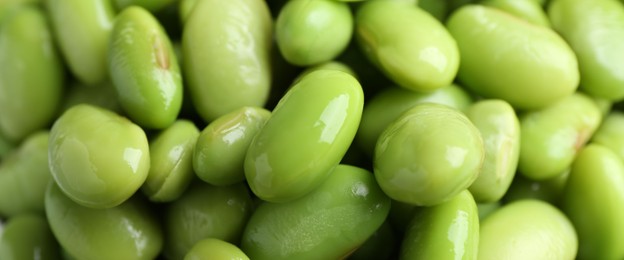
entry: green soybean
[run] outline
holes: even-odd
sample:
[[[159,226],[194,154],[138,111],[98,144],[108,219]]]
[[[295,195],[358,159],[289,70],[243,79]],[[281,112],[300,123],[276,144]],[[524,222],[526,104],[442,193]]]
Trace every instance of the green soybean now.
[[[256,209],[248,223],[243,236],[241,248],[252,259],[341,259],[349,255],[352,251],[363,243],[381,226],[388,214],[390,207],[390,199],[384,194],[376,183],[372,174],[364,169],[343,165],[339,165],[321,186],[312,192],[298,200],[284,203],[264,202]]]
[[[376,178],[379,184],[386,194],[396,200],[415,205],[424,206],[434,206],[450,199],[471,185],[478,176],[483,163],[485,152],[484,144],[478,129],[474,126],[464,114],[452,108],[443,105],[427,103],[416,106],[404,113],[389,126],[384,131],[378,139],[373,160],[373,165]]]
[[[427,103],[435,103],[449,106],[463,111],[472,103],[472,99],[468,93],[457,85],[451,84],[451,85],[443,87],[429,93],[420,93],[408,90],[403,88],[393,87],[382,90],[366,102],[363,112],[361,122],[356,137],[356,141],[361,148],[370,155],[372,155],[377,141],[382,132],[386,128],[403,113],[418,104]]]
[[[593,136],[591,141],[594,143],[599,144],[610,149],[616,153],[620,158],[620,159],[624,160],[624,134],[621,129],[624,129],[624,113],[619,111],[611,111],[605,118],[604,120]]]
[[[11,16],[2,23],[0,29],[0,131],[8,140],[16,142],[37,131],[42,130],[53,120],[60,103],[63,89],[64,73],[60,57],[57,52],[44,12],[35,6],[29,6],[18,7]]]
[[[195,183],[181,197],[170,204],[165,211],[165,233],[166,237],[164,255],[170,259],[182,259],[189,250],[199,241],[208,238],[214,238],[238,245],[244,228],[252,210],[252,201],[245,185],[239,184],[223,187],[210,186],[204,183]]]
[[[455,11],[447,21],[447,27],[457,42],[461,56],[461,62],[458,74],[458,78],[467,88],[484,97],[502,99],[519,109],[534,109],[543,107],[572,94],[577,88],[579,81],[578,63],[573,51],[560,36],[549,28],[532,24],[494,8],[474,5],[467,5]]]
[[[150,167],[148,175],[142,187],[143,192],[148,196],[151,201],[162,202],[169,202],[178,198],[187,188],[194,176],[192,165],[193,151],[196,141],[199,135],[199,131],[193,123],[187,120],[178,120],[151,140],[149,144],[150,154]]]
[[[517,17],[525,20],[536,25],[547,27],[551,26],[545,11],[544,11],[542,6],[539,2],[532,0],[486,0],[481,2],[481,4],[499,9]]]
[[[44,196],[47,186],[52,179],[48,165],[48,144],[49,132],[39,132],[30,136],[5,158],[0,165],[0,216],[4,216],[9,217],[25,213],[44,213]]]
[[[193,153],[193,168],[197,176],[204,181],[211,184],[220,186],[233,184],[245,181],[244,162],[246,153],[254,137],[264,125],[270,116],[270,112],[262,108],[254,107],[242,107],[218,118],[207,126],[201,133],[196,143]]]
[[[407,230],[401,246],[400,259],[476,259],[479,242],[479,218],[477,206],[473,197],[466,189],[448,201],[435,206],[418,209]]]
[[[554,177],[563,172],[570,166],[578,150],[583,147],[597,129],[601,121],[601,113],[595,102],[585,95],[580,93],[576,93],[540,110],[536,110],[525,113],[520,117],[521,133],[521,145],[518,169],[525,176],[534,180],[542,180]]]
[[[568,42],[578,57],[580,74],[581,75],[580,88],[587,93],[594,96],[614,100],[624,100],[624,51],[621,47],[624,43],[624,7],[620,1],[602,0],[589,1],[583,0],[553,0],[548,9],[548,13],[554,29],[558,31]]]
[[[624,240],[624,207],[624,165],[618,155],[607,148],[597,144],[590,144],[581,151],[574,162],[570,175],[561,200],[561,207],[573,223],[578,233],[579,241],[578,259],[622,259],[624,255],[624,249],[621,245]]]
[[[131,196],[141,187],[147,176],[150,164],[148,141],[144,131],[138,126],[126,119],[110,111],[89,105],[79,104],[66,111],[53,125],[50,133],[49,154],[49,162],[50,170],[56,182],[66,195],[76,202],[87,207],[100,208],[109,208],[120,204]]]
[[[266,2],[261,0],[204,0],[197,2],[193,11],[185,23],[182,40],[182,48],[185,73],[185,79],[195,107],[199,115],[206,121],[211,121],[225,114],[243,106],[254,106],[261,107],[266,103],[270,89],[271,81],[270,52],[272,37],[272,21]]]
[[[51,260],[60,259],[59,247],[49,227],[46,219],[40,215],[32,214],[25,214],[12,217],[3,229],[5,230],[0,229],[0,259],[14,260],[25,259],[30,259]]]
[[[337,1],[329,0],[290,0],[281,10],[276,21],[276,39],[280,52],[287,61],[295,65],[304,66],[312,65],[331,60],[340,54],[347,46],[351,38],[353,31],[353,18],[348,5]]]
[[[507,191],[515,175],[518,164],[520,149],[520,123],[512,107],[507,102],[500,100],[482,100],[474,104],[467,110],[466,114],[471,121],[480,131],[485,147],[485,158],[479,176],[469,188],[470,191],[476,200],[480,202],[491,202],[498,201]]]
[[[185,254],[184,260],[201,260],[208,259],[231,260],[249,260],[248,256],[236,246],[230,243],[226,242],[222,240],[211,238],[207,238],[196,243],[186,255]]]
[[[45,202],[46,214],[51,230],[60,244],[69,254],[77,259],[90,259],[94,260],[105,259],[155,259],[162,249],[163,241],[163,235],[155,215],[140,198],[134,197],[115,207],[104,209],[96,209],[85,207],[75,202],[65,195],[56,184],[52,183],[47,189]]]
[[[246,179],[253,192],[263,200],[274,202],[285,202],[299,198],[318,187],[323,182],[345,154],[355,136],[361,117],[364,99],[362,89],[357,80],[347,73],[334,70],[319,70],[309,74],[296,83],[282,98],[275,108],[271,116],[252,142],[247,152],[244,165]]]
[[[478,255],[479,260],[522,259],[549,260],[554,259],[574,259],[576,255],[578,246],[578,239],[574,227],[566,215],[550,204],[537,200],[523,200],[504,205],[481,222]]]
[[[433,90],[451,84],[457,73],[459,65],[459,53],[457,45],[453,38],[441,23],[428,13],[415,5],[397,1],[366,1],[356,12],[356,36],[362,50],[374,64],[399,86],[412,90],[424,92]]]
[[[99,83],[106,81],[108,77],[107,58],[107,51],[109,35],[112,28],[115,16],[111,0],[45,0],[47,10],[51,18],[51,24],[60,48],[67,64],[74,76],[84,83],[89,85]]]
[[[180,111],[182,103],[182,81],[178,64],[169,39],[159,22],[148,12],[144,9],[139,7],[129,7],[120,13],[115,22],[110,38],[108,66],[121,105],[132,120],[141,126],[148,128],[165,128],[174,122]]]

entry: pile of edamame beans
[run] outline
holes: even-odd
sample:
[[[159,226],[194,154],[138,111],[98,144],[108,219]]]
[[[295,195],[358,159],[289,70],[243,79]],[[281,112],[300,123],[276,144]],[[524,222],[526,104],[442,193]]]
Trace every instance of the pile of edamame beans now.
[[[7,0],[0,2],[0,260],[47,259],[273,259],[624,259],[624,115],[620,103],[624,98],[624,3],[616,0],[118,0]]]

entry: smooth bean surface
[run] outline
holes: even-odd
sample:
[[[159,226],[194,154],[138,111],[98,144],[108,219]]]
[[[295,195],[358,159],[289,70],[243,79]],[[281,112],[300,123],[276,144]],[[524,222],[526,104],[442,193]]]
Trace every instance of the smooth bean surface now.
[[[269,61],[269,57],[271,46],[273,23],[265,1],[259,0],[203,0],[196,3],[193,11],[185,23],[182,41],[183,64],[185,71],[185,82],[188,86],[194,106],[200,116],[208,122],[236,109],[245,106],[255,106],[262,107],[266,102],[269,94],[271,82],[271,65]]]
[[[108,78],[107,57],[107,49],[109,36],[115,19],[115,12],[111,0],[45,0],[46,7],[50,16],[51,25],[55,34],[59,47],[72,74],[82,82],[89,85],[101,83]]]
[[[277,44],[282,55],[290,63],[301,66],[314,65],[322,62],[326,62],[338,56],[347,46],[353,33],[353,19],[350,8],[347,4],[332,0],[291,0],[281,9],[276,21],[275,35]]]
[[[469,191],[465,190],[448,201],[432,207],[425,207],[417,209],[404,238],[401,247],[400,259],[477,259],[479,243],[479,216],[476,203]]]
[[[484,162],[478,177],[469,188],[475,199],[480,202],[494,202],[500,200],[507,191],[515,175],[518,164],[520,149],[520,123],[513,109],[507,102],[500,100],[482,100],[474,104],[468,109],[466,113],[468,117],[479,130],[483,139],[485,150],[485,157]]]
[[[155,215],[140,197],[134,197],[115,207],[104,209],[93,209],[78,204],[65,195],[61,189],[52,182],[46,193],[45,208],[50,227],[54,235],[61,245],[69,254],[77,259],[137,259],[154,259],[161,251],[163,244],[163,233]]]
[[[347,73],[334,70],[319,70],[309,74],[296,83],[280,101],[265,125],[251,143],[245,158],[245,176],[252,191],[263,200],[274,202],[286,202],[299,198],[316,188],[328,177],[331,171],[341,160],[355,136],[361,117],[364,99],[362,89],[357,80]]]
[[[0,68],[0,132],[8,139],[14,142],[19,142],[29,135],[39,130],[43,130],[54,119],[56,111],[59,107],[63,91],[64,75],[62,61],[56,50],[51,31],[47,22],[47,16],[39,7],[27,5],[29,6],[17,7],[13,14],[3,22],[0,28]]]
[[[102,108],[82,104],[73,107],[66,111],[54,124],[50,132],[49,149],[49,167],[55,181],[67,196],[76,202],[87,207],[102,208],[109,208],[120,204],[134,194],[141,186],[147,177],[150,165],[150,157],[147,137],[141,128],[125,118]]]
[[[356,12],[356,38],[366,56],[382,71],[398,85],[407,89],[424,92],[433,90],[451,84],[457,73],[459,65],[459,54],[457,43],[442,24],[428,13],[413,4],[396,1],[366,1]]]
[[[597,144],[590,144],[581,151],[573,165],[561,202],[561,207],[575,226],[579,239],[578,259],[621,259],[624,255],[624,248],[620,245],[624,238],[624,223],[620,220],[624,219],[624,178],[624,165],[619,157],[609,149]]]
[[[595,102],[582,93],[576,93],[540,110],[536,110],[525,113],[520,117],[521,133],[521,145],[518,169],[526,177],[536,180],[542,180],[554,177],[563,172],[570,166],[575,157],[577,151],[581,149],[597,129],[602,119],[601,113]]]
[[[560,210],[549,204],[538,200],[522,200],[505,205],[490,215],[481,222],[478,255],[478,259],[488,260],[509,259],[533,259],[537,260],[560,259],[574,259],[576,255],[578,246],[578,238],[574,227],[570,221]]]
[[[299,200],[283,203],[264,202],[254,212],[244,232],[242,242],[242,249],[253,259],[339,259],[348,256],[353,250],[359,246],[382,225],[390,209],[390,200],[377,185],[372,174],[363,169],[345,165],[339,165],[321,186]]]
[[[556,33],[550,29],[542,26],[534,25],[494,8],[475,5],[467,5],[455,11],[447,21],[448,30],[457,42],[461,56],[458,78],[467,88],[484,97],[502,99],[510,103],[514,108],[523,109],[535,109],[543,107],[572,94],[578,88],[579,78],[578,64],[575,54],[565,41]]]
[[[199,135],[199,131],[195,125],[191,122],[186,120],[178,120],[151,140],[149,144],[150,148],[150,168],[147,176],[145,182],[142,187],[143,192],[148,196],[150,200],[158,202],[169,202],[178,198],[186,189],[195,175],[192,166],[192,159],[194,146]]]
[[[264,109],[256,107],[243,107],[220,117],[208,125],[201,133],[195,145],[193,156],[193,167],[196,174],[199,178],[208,183],[220,186],[233,184],[245,181],[244,162],[246,153],[253,139],[264,125],[270,116],[270,112]]]
[[[422,206],[433,206],[448,200],[470,186],[477,177],[482,166],[485,154],[483,140],[479,131],[464,114],[452,108],[443,105],[433,104],[420,104],[409,110],[396,120],[382,133],[377,142],[373,164],[376,179],[383,190],[393,199],[407,203]]]
[[[132,121],[145,128],[153,128],[162,129],[172,124],[178,116],[182,103],[182,82],[181,73],[170,40],[162,27],[153,15],[141,7],[134,6],[125,9],[116,18],[110,37],[110,42],[108,52],[108,65],[113,83],[121,105]]]
[[[580,74],[580,88],[588,94],[610,100],[624,100],[624,50],[618,47],[624,45],[624,7],[620,1],[602,0],[591,1],[583,0],[553,0],[548,9],[548,14],[554,28],[566,39],[578,58]]]

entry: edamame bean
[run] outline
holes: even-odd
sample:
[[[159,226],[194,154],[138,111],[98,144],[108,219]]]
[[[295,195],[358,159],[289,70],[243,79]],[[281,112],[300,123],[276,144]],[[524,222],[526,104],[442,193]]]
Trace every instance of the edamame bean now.
[[[256,209],[248,223],[244,232],[241,247],[251,259],[342,259],[349,255],[352,251],[363,243],[381,226],[388,214],[390,207],[390,200],[379,188],[370,172],[360,168],[340,164],[320,187],[298,200],[284,203],[264,202]]]
[[[576,93],[540,110],[531,111],[524,114],[520,117],[521,133],[521,145],[518,169],[525,177],[535,180],[544,180],[554,177],[563,172],[570,166],[578,150],[584,146],[598,127],[601,121],[601,113],[595,102],[585,95],[580,93]]]
[[[624,255],[624,248],[621,243],[624,239],[624,207],[624,165],[618,155],[607,148],[597,144],[590,144],[581,151],[574,162],[570,175],[561,200],[561,207],[573,223],[578,233],[579,241],[578,259],[622,259]]]
[[[534,109],[541,108],[572,94],[576,90],[579,80],[578,63],[572,50],[561,37],[548,28],[531,24],[497,9],[483,6],[468,5],[459,9],[452,14],[447,23],[448,29],[457,42],[461,56],[461,62],[458,74],[458,78],[467,88],[484,97],[502,99],[510,103],[515,109]]]
[[[380,186],[387,195],[396,200],[420,206],[434,206],[450,199],[471,185],[477,177],[482,166],[485,154],[483,141],[478,129],[460,112],[447,106],[427,103],[418,105],[404,113],[389,126],[384,131],[378,139],[373,160],[375,176]]]
[[[218,187],[199,182],[191,186],[182,196],[167,207],[165,214],[165,230],[166,238],[164,255],[170,259],[182,259],[189,250],[199,241],[208,238],[215,238],[231,243],[238,244],[241,236],[252,210],[252,201],[244,184],[239,184],[223,187]]]
[[[457,73],[459,62],[459,54],[456,42],[446,30],[442,24],[432,16],[415,5],[396,1],[367,1],[359,8],[356,14],[356,36],[362,50],[369,59],[373,63],[391,79],[400,86],[411,90],[424,92],[433,90],[451,84]]]
[[[477,206],[473,197],[466,189],[448,201],[432,207],[425,207],[418,209],[409,226],[401,246],[400,259],[476,259],[479,245],[479,222]]]
[[[495,8],[499,9],[517,17],[539,26],[550,27],[550,22],[542,6],[539,2],[532,0],[486,0],[481,2],[481,4]]]
[[[112,28],[115,15],[112,5],[111,0],[45,0],[46,6],[51,19],[51,24],[61,51],[69,68],[74,76],[84,83],[89,85],[99,83],[106,81],[108,76],[107,59],[107,48],[109,40],[109,35]]]
[[[438,89],[429,93],[419,93],[401,88],[393,87],[382,90],[369,100],[366,103],[363,111],[362,118],[356,137],[356,141],[362,149],[370,155],[372,155],[377,141],[382,132],[395,120],[403,113],[418,104],[427,103],[435,103],[449,106],[463,111],[472,103],[472,99],[468,93],[457,85],[452,84]]]
[[[244,106],[255,106],[262,107],[265,103],[269,93],[271,81],[270,51],[272,36],[272,22],[266,2],[261,0],[204,0],[197,2],[184,27],[182,42],[183,59],[185,72],[185,79],[198,114],[206,121],[211,121],[227,113]]]
[[[280,52],[287,61],[293,64],[301,66],[307,66],[329,61],[339,55],[347,46],[351,38],[353,31],[353,18],[348,5],[337,1],[329,0],[290,0],[281,10],[276,21],[276,39]]]
[[[142,187],[142,191],[148,196],[151,201],[160,202],[168,202],[173,201],[179,197],[187,188],[194,176],[192,165],[193,150],[197,139],[199,135],[199,131],[193,123],[187,120],[178,120],[151,140],[149,145],[150,153],[150,167],[148,175]]]
[[[613,100],[624,100],[624,50],[618,46],[624,45],[624,7],[620,1],[602,0],[589,1],[583,0],[556,0],[551,3],[548,9],[548,13],[554,29],[558,31],[568,42],[575,52],[579,62],[579,68],[581,77],[580,88],[590,95]]]
[[[301,197],[318,187],[329,175],[332,169],[338,164],[350,145],[356,133],[361,117],[364,97],[361,87],[357,80],[347,73],[334,70],[319,70],[309,74],[296,83],[280,101],[265,125],[254,139],[247,152],[244,164],[246,179],[252,191],[261,199],[272,202],[287,202]]]
[[[596,131],[592,138],[592,142],[603,146],[610,149],[618,155],[620,159],[624,160],[624,134],[621,129],[624,129],[624,113],[619,111],[614,110],[609,113],[605,118],[601,125]]]
[[[560,211],[550,204],[537,200],[522,200],[505,205],[483,220],[480,225],[480,231],[478,255],[479,260],[522,259],[548,260],[555,259],[574,259],[578,248],[578,239],[574,227],[568,218]]]
[[[125,111],[134,122],[146,128],[153,128],[162,129],[172,124],[177,117],[182,105],[182,81],[179,67],[170,40],[157,20],[148,12],[144,9],[139,7],[128,7],[119,14],[114,24],[110,39],[108,64],[112,79],[121,104]]]
[[[500,100],[482,100],[474,104],[467,110],[466,115],[479,130],[483,139],[485,147],[485,158],[478,177],[469,188],[476,201],[483,202],[494,202],[500,200],[507,191],[517,170],[520,148],[520,123],[512,107],[507,102]]]
[[[253,107],[242,107],[218,118],[207,126],[201,133],[195,145],[193,153],[193,168],[197,176],[204,181],[213,185],[221,186],[234,184],[245,181],[244,164],[246,153],[254,137],[264,125],[271,115],[271,113],[263,108]]]
[[[56,51],[50,30],[47,23],[45,14],[38,7],[31,5],[24,5],[16,9],[13,14],[3,22],[0,31],[0,130],[6,138],[14,142],[20,141],[31,134],[39,130],[43,130],[53,119],[59,106],[62,95],[64,76],[61,60]]]
[[[12,260],[27,259],[53,260],[60,258],[59,247],[49,227],[46,219],[40,215],[32,214],[16,215],[10,219],[2,231],[0,228],[0,259]]]
[[[148,141],[143,130],[132,122],[110,111],[89,105],[79,104],[66,111],[53,125],[50,133],[49,150],[49,167],[55,181],[67,196],[77,203],[87,207],[98,208],[109,208],[120,204],[131,196],[141,187],[147,176],[150,164]]]
[[[227,260],[249,260],[248,256],[236,246],[230,243],[226,242],[222,240],[211,238],[207,238],[196,243],[186,255],[185,254],[184,260],[206,260],[210,259]]]
[[[90,259],[94,260],[105,259],[155,259],[163,246],[163,235],[156,217],[142,200],[137,197],[130,198],[120,205],[105,209],[96,209],[85,207],[75,202],[65,195],[55,183],[50,184],[46,193],[45,203],[46,213],[51,230],[61,246],[77,259]]]
[[[37,132],[29,137],[21,143],[19,147],[10,154],[0,165],[0,216],[10,217],[26,213],[44,213],[44,196],[47,186],[52,179],[48,165],[48,144],[49,132]]]

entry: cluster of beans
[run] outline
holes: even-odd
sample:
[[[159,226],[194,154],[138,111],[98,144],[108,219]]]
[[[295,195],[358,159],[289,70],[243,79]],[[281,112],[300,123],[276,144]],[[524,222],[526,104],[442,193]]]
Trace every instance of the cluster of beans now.
[[[624,115],[618,102],[624,99],[624,4],[617,0],[369,0],[365,1],[309,0],[7,0],[0,2],[0,259],[398,259],[624,259]]]

